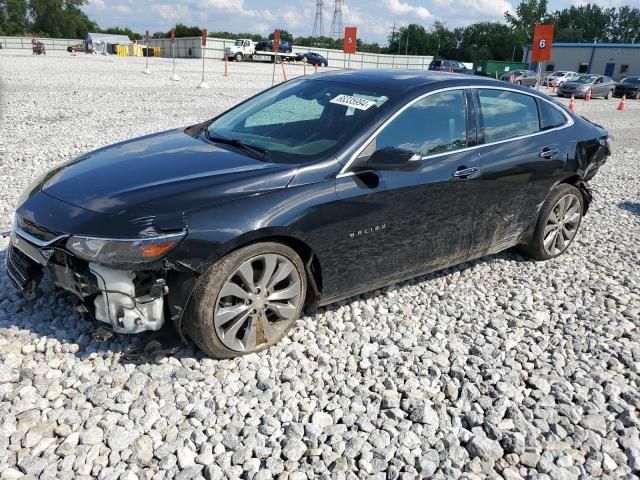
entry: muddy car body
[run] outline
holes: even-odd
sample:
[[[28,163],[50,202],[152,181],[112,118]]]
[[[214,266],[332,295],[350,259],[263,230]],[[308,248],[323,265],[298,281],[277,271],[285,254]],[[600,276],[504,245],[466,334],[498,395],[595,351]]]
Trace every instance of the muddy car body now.
[[[284,336],[306,304],[321,305],[520,244],[533,258],[550,258],[563,252],[573,238],[591,197],[586,184],[609,154],[606,130],[573,114],[543,94],[516,85],[467,75],[379,70],[329,73],[291,81],[255,96],[209,122],[134,139],[96,150],[54,169],[35,181],[19,200],[7,263],[8,276],[28,296],[33,296],[44,271],[48,271],[57,285],[75,294],[99,321],[122,333],[134,333],[171,324],[214,357],[230,357],[268,347]],[[558,225],[542,225],[563,207],[579,216],[562,224],[572,235],[564,238]],[[553,245],[548,248],[547,226],[552,237]]]

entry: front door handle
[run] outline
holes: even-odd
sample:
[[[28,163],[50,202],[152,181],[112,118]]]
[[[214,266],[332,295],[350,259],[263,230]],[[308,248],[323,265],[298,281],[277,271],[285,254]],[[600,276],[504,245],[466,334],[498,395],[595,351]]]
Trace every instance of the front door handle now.
[[[459,169],[454,172],[453,172],[452,176],[458,178],[465,179],[467,178],[478,171],[480,169],[477,167],[469,167],[471,168],[460,167]]]
[[[540,152],[539,156],[542,158],[546,159],[550,159],[552,158],[560,152],[556,149],[549,149],[545,148]]]

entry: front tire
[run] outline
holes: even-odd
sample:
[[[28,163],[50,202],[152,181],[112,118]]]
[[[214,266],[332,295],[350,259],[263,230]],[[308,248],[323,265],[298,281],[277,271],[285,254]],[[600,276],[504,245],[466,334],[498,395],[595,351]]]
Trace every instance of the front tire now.
[[[584,200],[582,194],[575,186],[567,184],[560,184],[553,189],[544,203],[540,211],[533,236],[528,244],[519,249],[526,255],[536,260],[547,260],[558,256],[565,252],[573,241],[580,226],[584,210]]]
[[[185,332],[205,354],[215,358],[231,358],[263,350],[276,343],[286,335],[302,312],[307,286],[307,280],[303,263],[297,253],[285,245],[270,242],[253,244],[230,253],[215,264],[207,271],[194,292],[185,313]]]
[[[611,97],[613,93],[613,90],[609,90],[605,96],[604,98],[607,100],[609,100]]]
[[[243,58],[243,54],[238,52],[238,53],[235,54],[234,59],[237,62],[242,62],[244,57]]]

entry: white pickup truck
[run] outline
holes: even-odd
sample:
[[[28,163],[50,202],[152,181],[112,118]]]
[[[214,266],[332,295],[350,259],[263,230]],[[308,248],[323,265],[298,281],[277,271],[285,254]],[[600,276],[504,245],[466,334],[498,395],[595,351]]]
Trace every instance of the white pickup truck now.
[[[233,45],[225,47],[224,56],[239,62],[246,60],[261,61],[267,61],[272,62],[276,53],[272,51],[273,45],[273,41],[264,41],[257,43],[249,39],[236,39]],[[289,43],[283,42],[277,56],[287,60],[295,60],[296,55],[291,52],[291,47]],[[284,50],[285,43],[288,48]]]

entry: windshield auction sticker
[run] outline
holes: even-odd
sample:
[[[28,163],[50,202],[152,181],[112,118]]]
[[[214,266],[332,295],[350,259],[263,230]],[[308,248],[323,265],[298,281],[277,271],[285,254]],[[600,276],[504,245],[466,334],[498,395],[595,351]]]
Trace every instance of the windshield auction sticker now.
[[[359,110],[367,110],[372,106],[376,105],[376,102],[362,98],[341,94],[330,100],[330,103],[341,105],[358,109]]]

